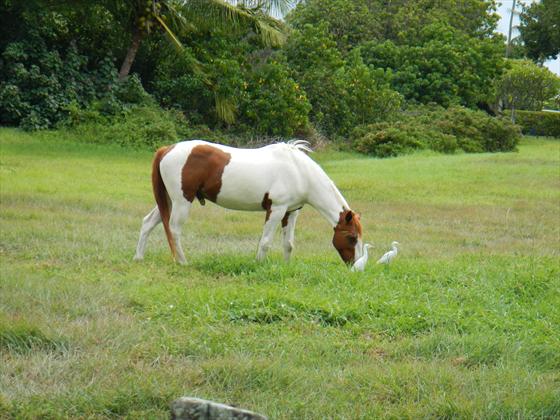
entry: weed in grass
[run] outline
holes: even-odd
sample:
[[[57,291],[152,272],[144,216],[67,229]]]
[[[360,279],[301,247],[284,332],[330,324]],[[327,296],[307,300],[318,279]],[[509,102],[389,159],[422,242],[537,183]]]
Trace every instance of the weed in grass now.
[[[37,351],[56,352],[62,352],[67,350],[69,344],[64,340],[59,338],[55,339],[46,335],[37,327],[21,321],[9,322],[3,318],[0,322],[0,351],[5,351],[17,354],[24,354]]]

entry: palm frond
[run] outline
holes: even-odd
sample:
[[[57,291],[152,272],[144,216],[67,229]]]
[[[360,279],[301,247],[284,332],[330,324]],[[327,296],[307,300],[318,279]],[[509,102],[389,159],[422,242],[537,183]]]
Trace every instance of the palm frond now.
[[[227,123],[227,124],[231,124],[235,122],[236,104],[232,99],[223,97],[218,94],[215,94],[215,102],[216,112],[219,119]]]
[[[247,7],[242,4],[238,6],[223,0],[188,0],[183,8],[186,15],[198,25],[201,27],[233,28],[238,30],[244,27],[252,28],[261,38],[262,42],[267,46],[279,46],[284,42],[285,38],[283,34],[283,24],[279,21],[265,14],[264,9],[260,6],[256,9]],[[285,2],[287,0],[272,0],[275,1]]]
[[[182,48],[183,47],[181,43],[159,15],[155,15],[156,19],[163,28],[167,34],[178,48]]]

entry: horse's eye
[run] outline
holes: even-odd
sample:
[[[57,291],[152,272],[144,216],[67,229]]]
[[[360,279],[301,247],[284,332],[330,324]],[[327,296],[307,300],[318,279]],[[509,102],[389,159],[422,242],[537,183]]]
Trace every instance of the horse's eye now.
[[[347,238],[348,242],[352,245],[356,245],[356,244],[358,240],[356,236],[348,236]]]

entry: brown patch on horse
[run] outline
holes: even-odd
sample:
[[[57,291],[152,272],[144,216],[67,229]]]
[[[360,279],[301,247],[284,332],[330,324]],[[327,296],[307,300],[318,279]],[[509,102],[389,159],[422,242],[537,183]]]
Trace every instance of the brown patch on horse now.
[[[203,206],[206,198],[215,203],[222,186],[222,177],[224,169],[231,160],[231,155],[214,146],[208,145],[199,145],[192,149],[182,170],[182,189],[184,197],[192,203],[196,197]]]
[[[266,223],[269,219],[271,212],[272,201],[269,197],[269,193],[267,191],[264,196],[261,204],[262,208],[266,211],[266,215],[265,222]]]
[[[162,159],[173,149],[174,145],[164,147],[160,147],[155,154],[152,166],[152,184],[154,196],[161,216],[168,243],[174,257],[176,256],[176,251],[173,239],[169,226],[170,212],[169,199],[166,188],[160,173],[160,164]]]
[[[297,211],[301,210],[302,207],[299,207],[294,210],[290,211],[287,211],[282,219],[281,224],[283,228],[287,226],[289,220],[289,216],[295,211]]]
[[[360,221],[360,216],[350,210],[343,210],[340,214],[338,223],[334,228],[334,234],[332,242],[334,246],[345,263],[349,264],[354,262],[355,256],[355,247],[362,234],[362,227]]]

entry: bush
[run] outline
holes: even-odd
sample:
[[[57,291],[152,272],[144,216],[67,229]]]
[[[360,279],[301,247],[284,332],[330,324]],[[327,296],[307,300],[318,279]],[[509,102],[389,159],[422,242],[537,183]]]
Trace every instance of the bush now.
[[[31,34],[27,41],[9,43],[3,52],[0,62],[0,124],[18,125],[27,130],[51,128],[67,116],[66,109],[71,102],[83,107],[98,97],[106,94],[108,88],[116,79],[116,72],[111,61],[107,59],[98,64],[94,70],[89,68],[88,58],[80,54],[74,45],[63,51],[49,50],[41,37],[37,34]]]
[[[543,136],[560,137],[560,112],[552,112],[520,111],[516,111],[516,123],[520,125],[524,134]]]
[[[175,142],[190,133],[184,116],[177,111],[164,110],[155,106],[140,106],[123,109],[118,115],[112,116],[103,115],[98,109],[92,108],[84,110],[73,107],[69,109],[70,116],[66,123],[66,127],[78,135],[83,141],[95,143],[116,144],[127,147],[156,149],[157,147]]]
[[[353,131],[352,135],[354,139],[353,148],[359,152],[380,157],[396,156],[402,154],[421,149],[429,149],[444,153],[453,153],[459,149],[467,153],[509,151],[515,150],[520,137],[519,127],[512,124],[508,120],[491,117],[480,111],[475,111],[462,107],[442,108],[416,107],[400,114],[399,121],[391,122],[385,122],[360,126]]]

